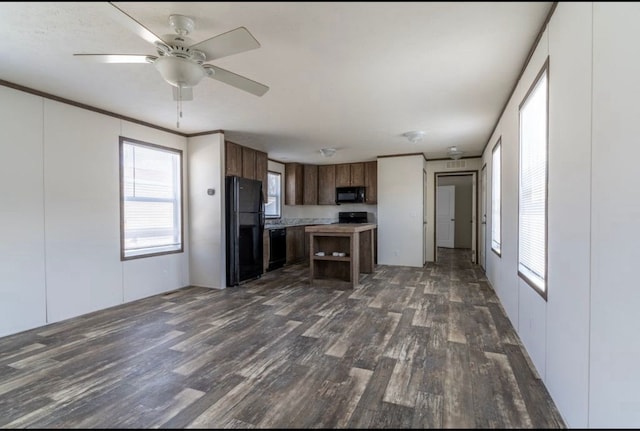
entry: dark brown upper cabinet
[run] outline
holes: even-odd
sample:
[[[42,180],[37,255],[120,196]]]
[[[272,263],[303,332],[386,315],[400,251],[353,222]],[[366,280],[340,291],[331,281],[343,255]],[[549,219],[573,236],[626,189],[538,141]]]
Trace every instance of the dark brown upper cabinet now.
[[[336,165],[336,174],[335,187],[364,186],[365,186],[365,167],[364,163],[352,163],[350,164],[340,164]]]
[[[303,205],[303,200],[304,174],[303,165],[299,163],[287,163],[285,166],[285,205]]]
[[[336,165],[320,165],[318,168],[318,205],[336,205],[335,200],[336,194],[335,190],[336,186]]]
[[[235,176],[262,181],[263,187],[263,194],[266,202],[268,191],[267,189],[268,185],[267,181],[268,175],[268,157],[267,153],[239,145],[229,141],[225,141],[225,176]]]
[[[365,186],[365,163],[351,163],[350,166],[350,186]]]
[[[249,179],[256,179],[256,154],[255,150],[246,147],[242,147],[242,177]]]
[[[241,177],[243,173],[242,158],[242,147],[229,141],[225,141],[225,167],[226,165],[225,174],[227,176],[237,176]]]
[[[305,164],[303,167],[303,205],[318,205],[318,166]]]
[[[263,193],[263,198],[265,202],[267,201],[268,187],[268,156],[266,152],[256,151],[255,166],[255,178],[262,181]]]
[[[350,164],[339,164],[335,166],[335,187],[347,187],[351,185],[351,171]]]
[[[364,162],[364,183],[366,189],[365,194],[366,203],[371,204],[377,204],[377,161]]]

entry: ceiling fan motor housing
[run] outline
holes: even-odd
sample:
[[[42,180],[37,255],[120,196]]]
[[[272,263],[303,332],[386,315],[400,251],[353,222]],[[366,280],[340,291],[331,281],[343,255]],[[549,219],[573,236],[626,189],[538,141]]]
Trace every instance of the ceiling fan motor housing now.
[[[181,15],[170,15],[169,20],[170,26],[180,35],[187,35],[195,28],[195,23],[193,19],[189,17]]]

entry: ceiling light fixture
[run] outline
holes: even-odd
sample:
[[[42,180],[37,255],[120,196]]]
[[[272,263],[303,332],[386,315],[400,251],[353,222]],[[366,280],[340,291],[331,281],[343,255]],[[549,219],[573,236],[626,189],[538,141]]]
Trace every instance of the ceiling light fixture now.
[[[194,99],[193,96],[192,88],[196,86],[204,76],[212,77],[215,72],[213,69],[201,64],[204,56],[200,51],[192,50],[190,58],[183,58],[171,56],[153,57],[155,56],[147,56],[147,61],[153,64],[166,82],[175,87],[174,98],[177,102],[177,120],[176,127],[180,128],[180,118],[182,118],[182,102]]]
[[[405,133],[402,135],[409,139],[409,141],[415,144],[416,143],[420,142],[423,138],[426,132],[422,131],[410,131]]]
[[[458,150],[456,146],[452,146],[450,147],[449,148],[448,155],[451,159],[456,160],[461,158],[464,153],[463,151],[459,150]]]
[[[331,148],[324,148],[320,150],[320,153],[325,157],[331,157],[335,154],[336,150],[337,149]]]

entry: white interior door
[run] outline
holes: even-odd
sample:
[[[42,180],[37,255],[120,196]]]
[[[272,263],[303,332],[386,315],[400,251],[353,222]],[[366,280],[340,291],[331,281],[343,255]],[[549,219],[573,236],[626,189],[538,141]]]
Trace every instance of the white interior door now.
[[[438,186],[436,200],[436,243],[437,247],[454,248],[455,230],[455,186],[452,185],[448,186]]]
[[[486,249],[486,215],[487,201],[486,184],[487,180],[486,165],[482,167],[481,176],[481,187],[480,210],[481,224],[479,234],[479,263],[482,268],[486,270],[486,257],[485,253]]]

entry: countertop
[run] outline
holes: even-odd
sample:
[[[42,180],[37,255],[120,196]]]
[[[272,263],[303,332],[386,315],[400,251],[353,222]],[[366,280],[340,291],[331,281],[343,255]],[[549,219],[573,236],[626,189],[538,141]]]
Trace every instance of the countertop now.
[[[350,233],[361,232],[377,228],[377,225],[372,223],[357,223],[355,224],[349,223],[345,224],[337,224],[315,225],[305,226],[305,232],[318,233]]]
[[[332,223],[297,223],[293,224],[265,224],[263,229],[267,230],[283,228],[291,227],[304,226],[302,227],[308,226],[325,225],[329,225]]]

